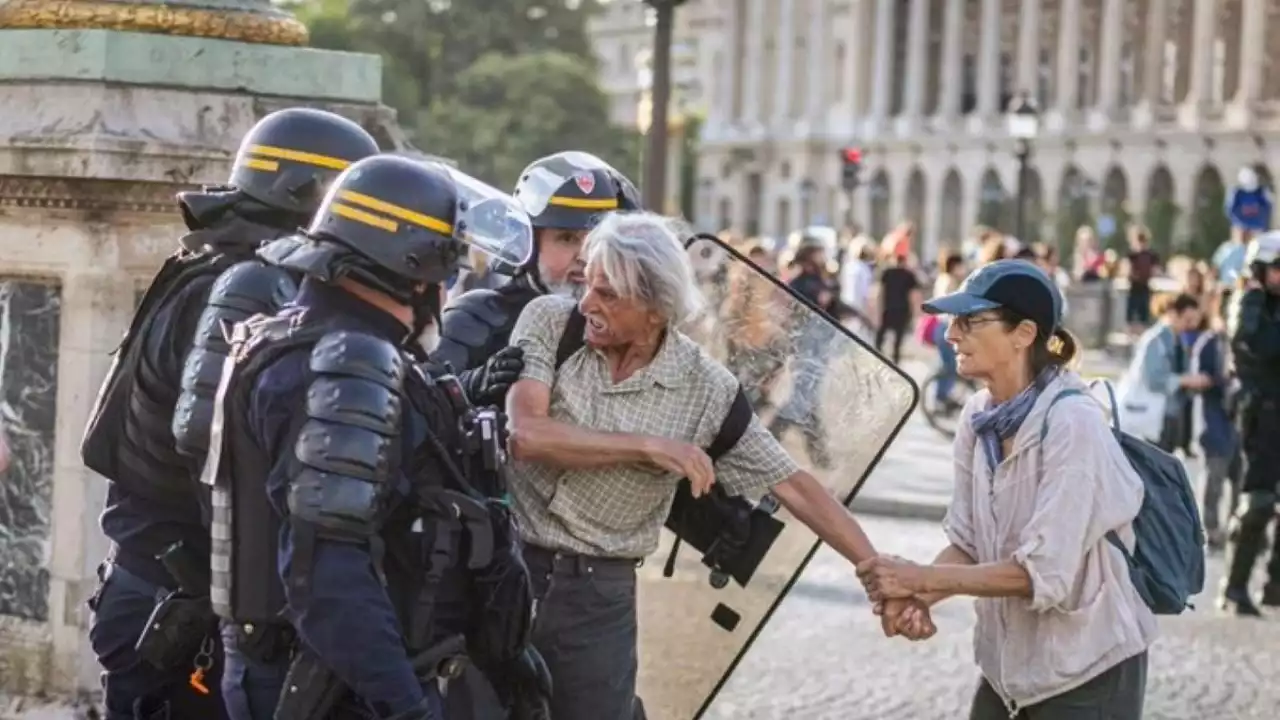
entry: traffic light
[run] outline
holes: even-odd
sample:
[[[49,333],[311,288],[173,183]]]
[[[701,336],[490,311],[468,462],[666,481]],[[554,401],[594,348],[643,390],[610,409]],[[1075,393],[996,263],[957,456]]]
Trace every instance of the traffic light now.
[[[859,186],[859,173],[862,160],[862,154],[860,149],[853,147],[847,147],[840,150],[841,165],[842,169],[841,180],[842,187],[845,191],[852,192]]]

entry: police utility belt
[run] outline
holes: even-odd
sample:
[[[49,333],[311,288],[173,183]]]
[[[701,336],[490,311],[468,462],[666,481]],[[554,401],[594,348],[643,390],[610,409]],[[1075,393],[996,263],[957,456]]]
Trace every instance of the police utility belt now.
[[[161,670],[167,671],[191,667],[189,683],[197,693],[210,694],[203,680],[213,665],[218,620],[211,606],[209,594],[210,580],[208,562],[202,560],[200,555],[178,541],[156,557],[176,583],[177,588],[161,597],[152,612],[135,646],[135,650],[143,660]]]

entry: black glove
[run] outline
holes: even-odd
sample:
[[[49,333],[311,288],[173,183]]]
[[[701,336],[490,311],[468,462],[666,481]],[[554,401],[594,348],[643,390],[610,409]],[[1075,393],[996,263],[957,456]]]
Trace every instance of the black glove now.
[[[509,346],[492,356],[483,367],[462,373],[459,378],[469,399],[475,406],[504,405],[507,392],[514,383],[519,380],[524,365],[522,348]]]

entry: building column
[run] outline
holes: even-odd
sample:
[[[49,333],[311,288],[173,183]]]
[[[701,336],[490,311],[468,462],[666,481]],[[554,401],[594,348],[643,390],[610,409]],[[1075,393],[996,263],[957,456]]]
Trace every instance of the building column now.
[[[1248,121],[1254,107],[1262,98],[1264,73],[1266,69],[1268,2],[1264,0],[1242,0],[1242,19],[1238,90],[1232,101],[1232,120],[1236,122]]]
[[[920,125],[923,120],[928,82],[928,40],[931,0],[910,0],[907,47],[905,90],[903,113],[895,120],[899,134],[906,135],[913,133]]]
[[[945,7],[943,41],[940,61],[942,63],[937,114],[938,124],[943,126],[956,122],[960,114],[963,79],[963,37],[965,21],[965,2],[948,2]]]
[[[1018,42],[1016,83],[1015,92],[1027,92],[1032,99],[1039,97],[1040,36],[1042,17],[1042,0],[1022,0],[1018,21]]]
[[[825,109],[831,99],[829,91],[833,69],[832,50],[834,46],[830,42],[830,30],[828,24],[830,17],[829,0],[810,0],[808,38],[808,56],[805,61],[809,69],[806,100],[803,113],[808,134],[812,135],[824,132],[826,128]]]
[[[1141,26],[1146,34],[1144,50],[1144,55],[1141,59],[1141,89],[1133,113],[1134,125],[1141,128],[1149,127],[1154,124],[1157,108],[1165,104],[1163,93],[1164,79],[1165,47],[1169,31],[1169,0],[1148,0],[1148,16],[1141,21]]]
[[[774,112],[771,124],[777,129],[783,131],[787,136],[791,135],[795,118],[797,114],[793,114],[792,101],[794,95],[804,89],[795,87],[793,80],[793,66],[795,61],[797,36],[795,30],[795,20],[796,4],[795,0],[776,0],[779,24],[775,47],[777,67],[777,73],[773,89],[775,96]]]
[[[985,130],[986,124],[1000,113],[1000,66],[1001,34],[1000,30],[1001,10],[1001,0],[981,0],[980,31],[977,88],[978,94],[976,112],[971,119],[971,127],[979,131]]]
[[[1103,0],[1101,20],[1101,45],[1098,65],[1099,79],[1099,90],[1097,103],[1090,117],[1090,127],[1095,130],[1103,130],[1113,121],[1119,108],[1121,79],[1121,62],[1123,35],[1125,30],[1124,15],[1124,0]]]
[[[726,125],[738,125],[743,119],[735,113],[735,82],[737,74],[741,72],[744,49],[739,44],[739,26],[745,19],[737,14],[738,2],[729,2],[724,5],[724,32],[721,45],[721,66],[714,69],[718,85],[716,92],[712,93],[707,123],[718,135]]]
[[[865,134],[873,136],[882,128],[889,118],[892,96],[894,49],[894,20],[897,3],[893,0],[878,0],[876,10],[874,42],[873,88],[868,128]]]
[[[1198,127],[1213,99],[1213,81],[1214,49],[1217,32],[1217,16],[1218,4],[1216,0],[1198,0],[1194,4],[1191,62],[1188,93],[1185,101],[1179,112],[1181,123],[1188,127]]]
[[[867,98],[872,69],[874,65],[874,53],[865,51],[866,46],[875,40],[871,25],[874,19],[873,6],[876,0],[851,0],[848,9],[848,16],[846,22],[837,35],[845,39],[843,88],[842,92],[845,102],[831,109],[838,113],[836,121],[832,123],[832,127],[841,128],[848,126],[859,127],[869,109]]]
[[[1079,77],[1081,22],[1081,0],[1060,0],[1060,11],[1056,74],[1057,78],[1054,105],[1050,113],[1046,117],[1046,124],[1050,129],[1061,131],[1071,122],[1077,111],[1080,98]]]
[[[764,67],[763,36],[765,24],[765,0],[748,0],[748,10],[745,28],[745,55],[742,69],[743,77],[743,116],[744,123],[754,132],[759,131],[768,119],[763,117],[761,110],[761,97],[762,83],[765,77]]]

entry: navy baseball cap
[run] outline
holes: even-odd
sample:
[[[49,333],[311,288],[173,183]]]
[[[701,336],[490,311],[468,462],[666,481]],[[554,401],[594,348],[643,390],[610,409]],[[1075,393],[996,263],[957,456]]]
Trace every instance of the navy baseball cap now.
[[[922,304],[925,313],[965,316],[987,311],[1006,308],[1034,322],[1045,336],[1049,336],[1061,326],[1064,304],[1060,290],[1044,271],[1034,264],[1023,260],[1000,260],[983,266],[969,275],[957,292],[935,298]]]

